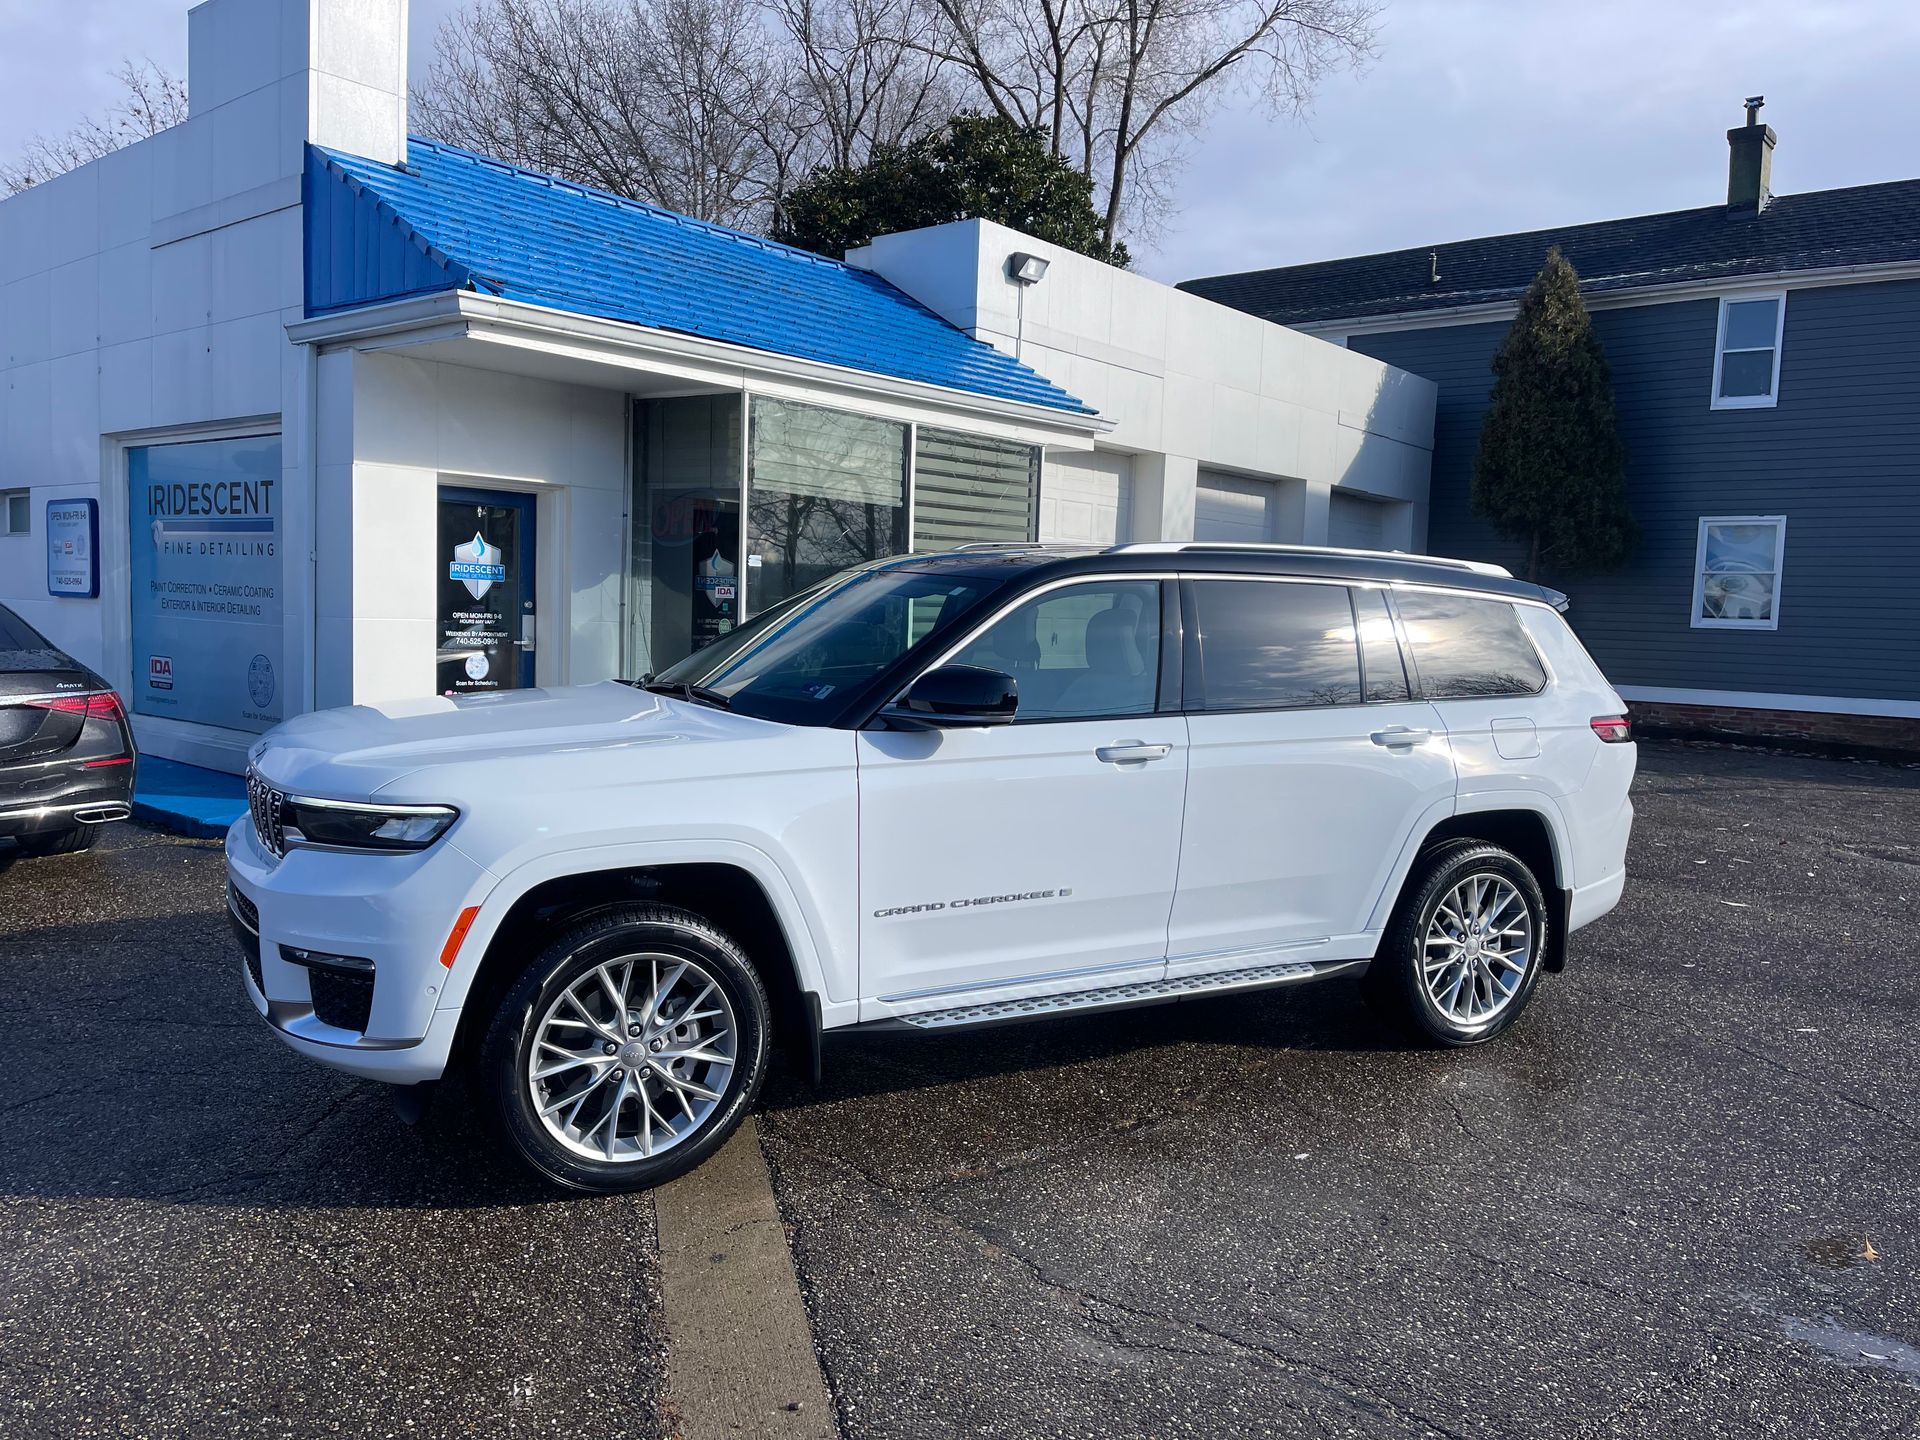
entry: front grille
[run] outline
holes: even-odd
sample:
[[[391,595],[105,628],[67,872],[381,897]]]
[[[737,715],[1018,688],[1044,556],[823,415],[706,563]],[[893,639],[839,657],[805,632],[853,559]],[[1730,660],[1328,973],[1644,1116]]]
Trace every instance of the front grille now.
[[[349,1031],[364,1032],[368,1024],[374,983],[372,974],[356,974],[312,965],[307,971],[315,1017],[325,1024]]]
[[[253,825],[260,843],[275,857],[283,856],[285,847],[282,814],[285,796],[262,779],[256,771],[249,768],[246,779],[249,808]]]

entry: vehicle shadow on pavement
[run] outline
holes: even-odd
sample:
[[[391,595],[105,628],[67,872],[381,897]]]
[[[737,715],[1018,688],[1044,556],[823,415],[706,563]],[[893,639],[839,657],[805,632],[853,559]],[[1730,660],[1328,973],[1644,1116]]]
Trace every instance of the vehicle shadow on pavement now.
[[[826,1038],[821,1085],[813,1087],[794,1064],[776,1065],[763,1096],[762,1108],[776,1111],[945,1086],[1026,1072],[1076,1067],[1093,1061],[1143,1058],[1156,1049],[1190,1045],[1231,1047],[1262,1046],[1273,1050],[1358,1053],[1407,1051],[1420,1048],[1366,1004],[1357,981],[1345,977],[1237,994],[1207,996],[1098,1014],[1050,1016],[944,1034],[916,1032],[862,1032]]]

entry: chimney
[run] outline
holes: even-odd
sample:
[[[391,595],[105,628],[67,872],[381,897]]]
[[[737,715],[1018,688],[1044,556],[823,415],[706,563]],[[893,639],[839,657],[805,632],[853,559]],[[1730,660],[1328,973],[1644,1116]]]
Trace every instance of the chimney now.
[[[1730,149],[1727,203],[1729,212],[1757,214],[1765,209],[1770,200],[1771,159],[1777,138],[1771,127],[1758,122],[1758,112],[1765,103],[1763,95],[1745,99],[1746,124],[1726,132]]]

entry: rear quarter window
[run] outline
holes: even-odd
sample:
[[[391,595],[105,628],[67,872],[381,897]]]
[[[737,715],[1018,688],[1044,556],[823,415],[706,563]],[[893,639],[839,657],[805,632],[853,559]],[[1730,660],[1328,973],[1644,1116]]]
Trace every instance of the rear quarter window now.
[[[1436,700],[1534,695],[1544,688],[1548,675],[1511,602],[1442,592],[1396,591],[1395,600],[1415,662],[1424,698]]]

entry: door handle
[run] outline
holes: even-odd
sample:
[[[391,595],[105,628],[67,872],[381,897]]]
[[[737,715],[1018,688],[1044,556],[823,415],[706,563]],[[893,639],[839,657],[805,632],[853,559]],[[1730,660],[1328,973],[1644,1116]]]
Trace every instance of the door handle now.
[[[1372,733],[1370,739],[1374,744],[1390,749],[1414,747],[1432,739],[1432,732],[1427,729],[1418,729],[1402,726],[1392,726]]]
[[[1165,743],[1150,744],[1136,741],[1125,741],[1112,745],[1098,747],[1094,753],[1100,761],[1108,763],[1144,763],[1166,758],[1171,753],[1172,745]]]

